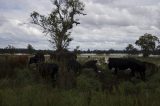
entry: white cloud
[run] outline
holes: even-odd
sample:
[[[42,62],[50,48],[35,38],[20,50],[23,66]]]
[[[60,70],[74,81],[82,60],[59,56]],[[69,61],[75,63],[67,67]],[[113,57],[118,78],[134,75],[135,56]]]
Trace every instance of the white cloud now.
[[[109,48],[118,49],[124,49],[128,43],[134,43],[139,37],[145,33],[150,33],[160,37],[160,0],[83,0],[86,6],[85,10],[86,16],[80,16],[80,20],[81,24],[73,29],[72,37],[74,38],[74,41],[71,43],[70,48],[74,48],[79,45],[81,49],[111,49]],[[29,43],[39,49],[50,49],[51,45],[46,41],[50,38],[44,36],[44,35],[40,29],[34,25],[28,24],[30,21],[30,14],[34,11],[38,11],[39,13],[47,15],[51,11],[53,6],[49,0],[31,0],[33,1],[28,0],[22,1],[24,0],[0,0],[0,14],[1,12],[0,19],[0,47],[4,47],[9,44],[12,44],[18,47],[25,47]]]
[[[36,46],[35,48],[39,49],[43,48],[44,50],[47,46],[45,45],[48,45],[47,39],[44,37],[40,30],[36,29],[35,27],[29,26],[27,25],[22,23],[22,22],[18,20],[8,19],[10,20],[6,20],[6,22],[1,26],[0,27],[0,37],[1,47],[4,47],[8,45],[9,44],[11,44],[17,47],[26,47],[29,43],[34,45]],[[38,48],[38,45],[42,45],[44,46],[39,46]]]

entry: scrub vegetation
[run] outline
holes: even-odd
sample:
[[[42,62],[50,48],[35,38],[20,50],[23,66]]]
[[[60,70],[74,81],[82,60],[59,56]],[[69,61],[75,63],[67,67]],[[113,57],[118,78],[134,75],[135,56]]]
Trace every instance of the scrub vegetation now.
[[[160,59],[154,58],[139,58],[143,61],[148,61],[156,64],[158,68],[155,72],[153,68],[148,68],[147,71],[154,72],[152,75],[146,74],[146,81],[142,81],[141,79],[134,77],[130,77],[128,73],[124,71],[119,71],[117,75],[113,75],[112,71],[108,70],[107,64],[104,63],[104,59],[100,58],[101,62],[98,67],[102,72],[97,75],[93,70],[89,69],[83,69],[80,75],[76,76],[76,87],[68,90],[60,89],[54,85],[52,80],[46,80],[42,79],[38,71],[36,70],[34,64],[29,68],[27,64],[28,60],[28,56],[20,55],[21,56],[9,55],[1,55],[0,58],[0,105],[3,106],[62,106],[126,106],[159,106],[160,104],[159,97],[160,99],[160,74],[158,65],[160,64]],[[79,62],[80,60],[82,64],[87,59],[79,57]]]

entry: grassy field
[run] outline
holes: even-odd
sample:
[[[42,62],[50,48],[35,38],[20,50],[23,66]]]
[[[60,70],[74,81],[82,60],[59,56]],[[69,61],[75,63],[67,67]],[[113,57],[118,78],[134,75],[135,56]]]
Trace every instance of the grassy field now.
[[[42,79],[37,70],[31,69],[33,68],[28,68],[27,63],[27,56],[0,56],[0,106],[160,106],[160,73],[159,69],[151,76],[146,76],[147,81],[143,81],[135,77],[131,78],[127,72],[119,72],[117,76],[113,75],[112,72],[108,70],[107,65],[103,62],[105,58],[100,58],[101,63],[98,67],[102,70],[102,73],[97,76],[92,70],[86,69],[82,70],[82,74],[76,78],[77,82],[77,87],[69,90],[58,89],[57,87],[53,87],[52,81],[46,81]],[[143,61],[148,61],[154,63],[158,65],[160,64],[160,58],[139,58]],[[79,58],[79,61],[82,63],[89,58]],[[149,69],[147,71],[151,71],[154,69]]]

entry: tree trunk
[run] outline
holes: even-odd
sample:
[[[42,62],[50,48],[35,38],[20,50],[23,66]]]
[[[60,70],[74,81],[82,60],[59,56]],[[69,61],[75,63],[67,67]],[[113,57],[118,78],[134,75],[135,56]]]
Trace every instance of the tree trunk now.
[[[58,60],[56,60],[59,65],[58,80],[58,82],[57,83],[59,88],[64,89],[70,89],[75,87],[76,85],[76,76],[74,75],[74,71],[70,70],[68,70],[67,65],[69,64],[67,64],[69,60],[70,59],[75,58],[74,54],[69,52],[61,52],[63,51],[59,52],[59,51],[55,53],[56,59]]]

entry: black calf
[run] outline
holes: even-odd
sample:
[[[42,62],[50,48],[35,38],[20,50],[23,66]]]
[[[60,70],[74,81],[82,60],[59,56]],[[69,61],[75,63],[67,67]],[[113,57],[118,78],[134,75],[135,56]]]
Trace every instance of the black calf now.
[[[45,60],[44,54],[40,53],[36,53],[38,54],[35,54],[35,56],[30,58],[29,60],[29,64],[38,63],[46,61]]]
[[[58,71],[59,68],[57,64],[53,63],[40,63],[39,65],[38,63],[38,68],[41,75],[44,79],[47,79],[48,77],[54,79],[52,80],[56,80],[56,78]]]
[[[76,74],[80,74],[80,69],[81,71],[82,67],[80,63],[74,59],[70,59],[67,64],[68,71],[73,70]]]
[[[84,63],[83,68],[91,68],[97,73],[98,73],[98,69],[96,64],[97,62],[97,60],[89,60],[91,61],[86,61],[88,62]]]

